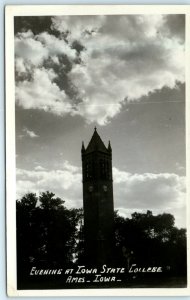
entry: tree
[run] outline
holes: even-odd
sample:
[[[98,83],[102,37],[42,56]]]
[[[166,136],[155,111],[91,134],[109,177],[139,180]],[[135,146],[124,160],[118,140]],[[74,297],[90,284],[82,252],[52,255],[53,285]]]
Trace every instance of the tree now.
[[[151,211],[147,211],[147,213],[133,213],[131,219],[119,216],[117,212],[115,215],[115,224],[116,242],[117,256],[119,261],[123,263],[130,264],[133,259],[138,264],[145,266],[150,266],[155,265],[162,266],[166,268],[168,267],[173,274],[186,274],[186,229],[179,229],[174,226],[175,220],[173,215],[164,213],[154,216]]]
[[[17,212],[17,249],[18,265],[21,266],[29,264],[34,262],[40,264],[52,265],[65,264],[73,261],[73,252],[74,254],[76,247],[76,237],[78,233],[77,227],[79,218],[78,210],[74,209],[67,209],[64,205],[64,201],[48,191],[42,193],[39,197],[31,193],[27,194],[16,202]]]
[[[17,214],[17,252],[18,272],[22,273],[23,270],[28,268],[33,264],[51,267],[84,262],[83,213],[83,209],[69,209],[64,206],[65,201],[48,191],[41,193],[38,198],[35,193],[29,193],[16,202]],[[150,210],[145,213],[141,213],[133,212],[131,219],[121,217],[115,211],[115,220],[116,264],[126,265],[128,269],[133,262],[139,265],[146,266],[162,266],[169,269],[171,274],[180,275],[186,275],[187,262],[186,247],[186,230],[175,227],[175,220],[173,216],[165,213],[154,216]]]

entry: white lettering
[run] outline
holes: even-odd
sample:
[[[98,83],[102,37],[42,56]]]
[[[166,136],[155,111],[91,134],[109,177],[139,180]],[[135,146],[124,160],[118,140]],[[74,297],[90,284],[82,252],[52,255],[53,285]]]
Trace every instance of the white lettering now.
[[[31,272],[30,270],[30,275],[33,275],[31,276],[36,275],[61,275],[63,270],[64,269],[36,269],[36,267],[32,267]]]
[[[99,275],[94,275],[96,276],[94,280],[92,281],[95,282],[115,282],[116,281],[116,277],[107,277]]]

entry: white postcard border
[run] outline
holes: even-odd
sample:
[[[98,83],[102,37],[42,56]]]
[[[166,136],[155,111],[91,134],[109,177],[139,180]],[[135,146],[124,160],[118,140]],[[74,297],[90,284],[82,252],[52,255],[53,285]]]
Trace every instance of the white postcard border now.
[[[14,72],[14,16],[27,16],[70,15],[98,15],[142,14],[186,14],[186,142],[187,164],[187,187],[190,186],[189,181],[190,176],[189,172],[190,168],[189,154],[190,146],[189,142],[190,130],[190,123],[189,119],[190,103],[190,73],[190,5],[14,5],[16,6],[8,5],[6,8],[5,33],[6,85],[6,199],[6,213],[7,221],[6,225],[7,231],[7,291],[9,296],[181,296],[190,295],[190,285],[189,281],[190,275],[189,261],[190,243],[190,221],[189,223],[190,209],[187,202],[187,217],[188,265],[188,284],[187,288],[142,288],[102,289],[89,289],[57,290],[17,290],[16,283],[16,204],[15,200],[16,190],[15,136],[15,102],[14,91],[15,87]],[[187,188],[187,199],[189,199],[190,193]]]

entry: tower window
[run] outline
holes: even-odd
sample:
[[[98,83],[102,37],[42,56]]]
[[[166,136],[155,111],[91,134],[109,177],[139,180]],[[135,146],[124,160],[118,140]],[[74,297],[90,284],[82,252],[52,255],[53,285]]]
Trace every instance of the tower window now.
[[[108,173],[109,169],[109,163],[106,158],[102,158],[104,159],[100,159],[100,164],[99,162],[100,166],[100,175],[102,179],[108,179],[109,175],[108,176],[109,171]]]
[[[94,171],[93,166],[93,162],[89,160],[88,159],[85,165],[85,178],[88,179],[92,179],[93,177]]]
[[[89,176],[89,165],[87,161],[86,166],[86,178],[90,177]]]

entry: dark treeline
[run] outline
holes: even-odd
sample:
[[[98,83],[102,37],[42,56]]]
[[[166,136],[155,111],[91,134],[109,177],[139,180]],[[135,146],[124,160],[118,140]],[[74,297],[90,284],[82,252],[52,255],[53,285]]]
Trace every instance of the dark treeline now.
[[[64,201],[50,192],[44,192],[38,198],[36,194],[30,193],[26,194],[22,199],[16,201],[17,239],[17,258],[18,266],[23,267],[31,263],[45,264],[53,266],[53,265],[69,263],[73,261],[75,253],[77,253],[78,229],[79,220],[81,219],[82,210],[78,209],[67,209],[64,205]]]
[[[81,263],[84,251],[83,243],[84,245],[82,227],[83,213],[82,209],[69,209],[64,206],[64,201],[48,191],[38,197],[32,193],[27,194],[16,202],[17,216],[17,257],[18,275],[22,274],[23,270],[34,264],[40,266],[57,267]],[[186,276],[186,230],[175,227],[175,221],[173,215],[164,213],[153,217],[151,210],[146,213],[133,213],[131,218],[124,218],[120,216],[115,211],[115,223],[116,263],[128,267],[133,263],[144,266],[162,266],[172,275]]]
[[[121,217],[116,214],[115,219],[115,230],[117,251],[119,259],[123,261],[127,261],[129,267],[132,263],[144,266],[162,266],[165,271],[172,275],[178,276],[182,276],[186,275],[187,270],[186,235],[186,229],[183,228],[179,229],[174,226],[175,220],[173,215],[165,213],[154,216],[151,211],[147,211],[147,213],[134,213],[131,215],[131,219]]]

